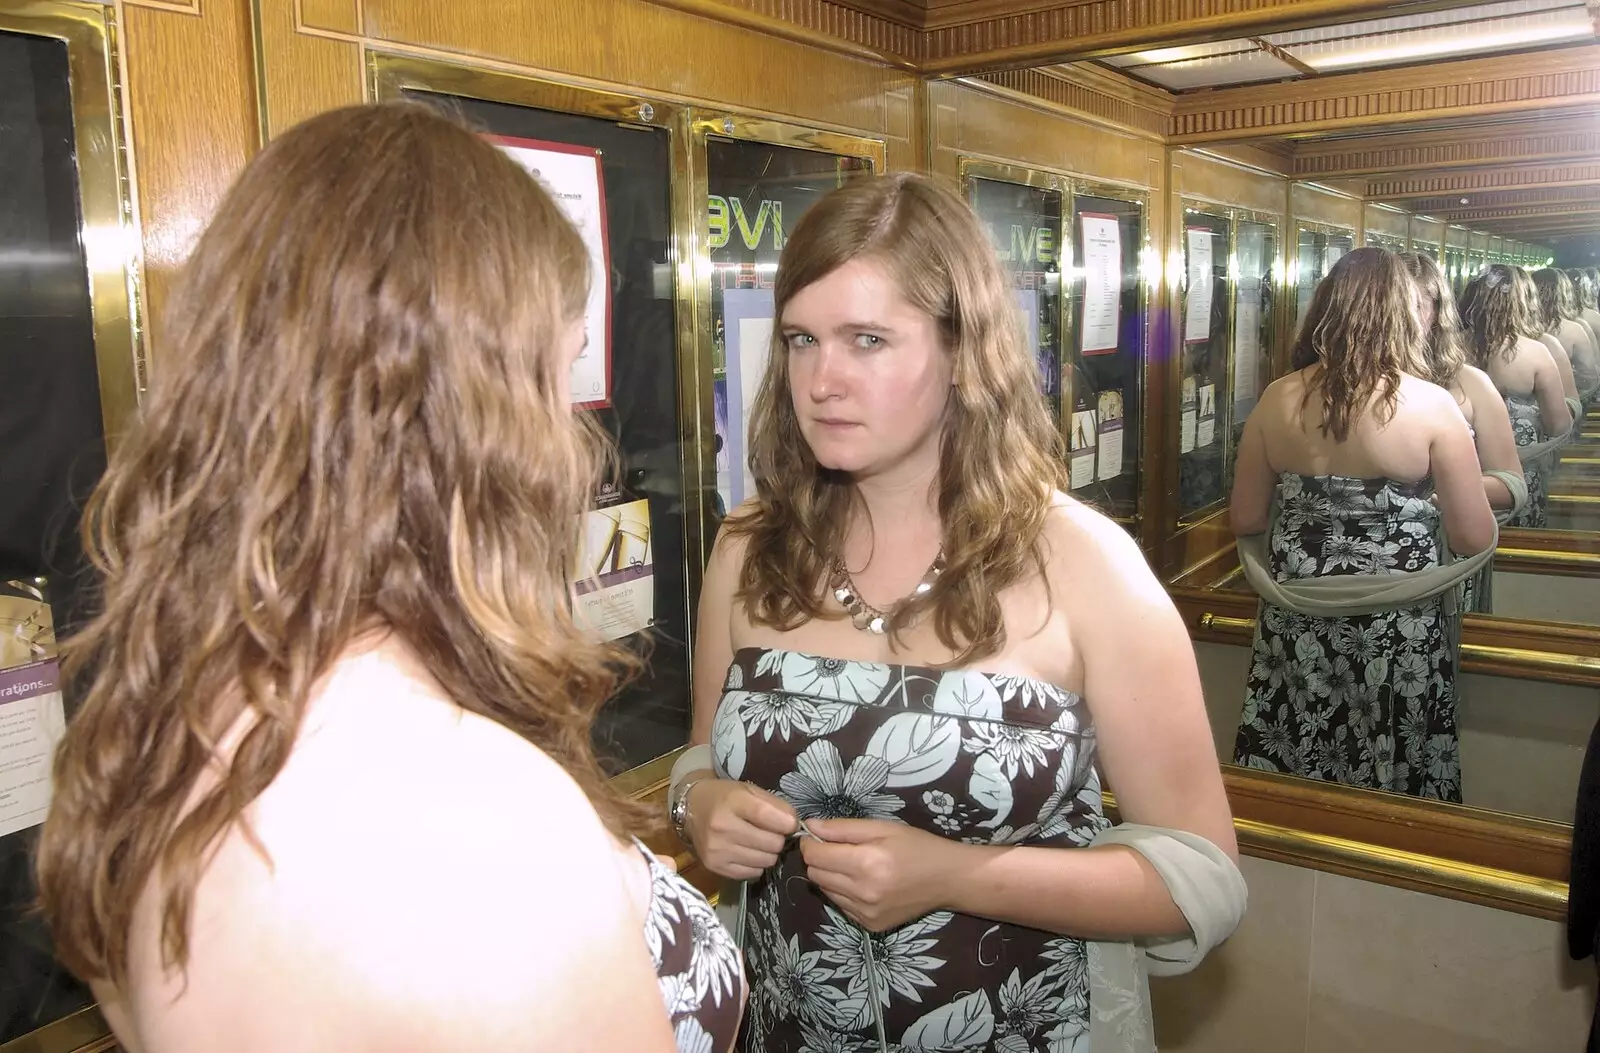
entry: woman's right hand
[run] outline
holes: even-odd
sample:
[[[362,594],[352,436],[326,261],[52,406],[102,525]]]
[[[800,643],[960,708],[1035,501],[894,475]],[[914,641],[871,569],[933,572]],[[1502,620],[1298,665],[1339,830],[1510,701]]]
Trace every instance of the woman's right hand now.
[[[704,778],[689,788],[687,827],[693,849],[703,865],[720,876],[737,880],[754,880],[776,862],[788,838],[798,827],[796,814],[789,804],[771,793],[746,783],[723,778]]]

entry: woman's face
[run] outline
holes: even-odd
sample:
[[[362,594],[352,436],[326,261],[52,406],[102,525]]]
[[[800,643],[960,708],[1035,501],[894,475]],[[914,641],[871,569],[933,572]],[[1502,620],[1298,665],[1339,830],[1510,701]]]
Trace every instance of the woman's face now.
[[[884,473],[908,465],[937,465],[941,429],[952,386],[953,367],[950,353],[942,346],[936,319],[910,304],[880,263],[856,258],[801,290],[788,301],[780,324],[788,361],[792,403],[801,431],[819,465],[861,478]]]

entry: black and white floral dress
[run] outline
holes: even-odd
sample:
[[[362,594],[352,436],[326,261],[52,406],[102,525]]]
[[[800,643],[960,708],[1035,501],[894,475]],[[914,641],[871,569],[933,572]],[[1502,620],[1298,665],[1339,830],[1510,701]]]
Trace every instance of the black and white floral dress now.
[[[1546,467],[1536,460],[1522,465],[1529,494],[1528,504],[1524,511],[1507,522],[1506,526],[1533,528],[1543,528],[1547,525],[1548,485]],[[1545,440],[1545,436],[1540,409],[1535,397],[1509,394],[1504,396],[1516,444],[1522,448]]]
[[[644,857],[651,877],[651,893],[644,934],[657,974],[661,993],[673,1025],[678,1053],[729,1053],[739,1031],[745,988],[738,948],[703,895],[673,870],[665,866],[637,839],[634,845]]]
[[[1074,694],[1031,678],[842,660],[772,649],[743,649],[735,655],[715,719],[711,742],[718,776],[751,782],[788,800],[801,818],[870,818],[903,822],[944,837],[983,845],[1085,846],[1106,826],[1095,764],[1095,740],[1087,706]],[[793,842],[778,862],[747,891],[744,946],[751,993],[741,1047],[748,1053],[926,1053],[961,1050],[1000,1053],[1088,1053],[1088,968],[1085,942],[1025,927],[941,910],[882,934],[867,934],[808,882],[801,853]]]
[[[1449,801],[1461,800],[1455,670],[1440,598],[1386,612],[1338,618],[1311,617],[1263,603],[1258,620],[1246,700],[1236,741],[1235,762],[1253,768]],[[1390,480],[1283,474],[1277,483],[1278,516],[1269,543],[1269,565],[1276,581],[1421,570],[1440,563],[1439,518],[1431,479],[1403,485]]]

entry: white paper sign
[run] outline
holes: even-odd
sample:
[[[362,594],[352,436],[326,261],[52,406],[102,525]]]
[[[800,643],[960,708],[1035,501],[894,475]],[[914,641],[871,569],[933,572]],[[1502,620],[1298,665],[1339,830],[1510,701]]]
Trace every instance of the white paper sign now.
[[[598,151],[573,145],[491,135],[490,140],[541,181],[579,231],[591,258],[589,298],[585,313],[588,344],[574,364],[571,379],[571,403],[594,407],[610,405],[611,353],[610,298],[610,271],[603,176]]]
[[[1081,349],[1084,354],[1112,352],[1118,347],[1122,285],[1120,231],[1117,217],[1085,212],[1081,217],[1084,252],[1083,263],[1084,280]]]
[[[1185,342],[1193,343],[1209,340],[1213,285],[1212,231],[1202,228],[1187,228],[1187,294],[1185,320]]]
[[[1123,445],[1125,412],[1122,391],[1105,391],[1098,394],[1099,434],[1098,439],[1098,477],[1102,482],[1114,479],[1122,473],[1124,456]]]
[[[1180,423],[1180,454],[1186,454],[1194,451],[1197,429],[1197,413],[1192,407],[1183,410]]]
[[[0,671],[0,838],[41,824],[48,814],[52,791],[52,763],[54,751],[65,731],[65,718],[57,662],[52,659]]]
[[[1251,281],[1249,288],[1241,287],[1236,303],[1233,379],[1233,398],[1236,406],[1253,405],[1259,394],[1259,368],[1261,305],[1260,291]]]
[[[1071,436],[1070,485],[1072,489],[1079,489],[1095,482],[1097,435],[1095,411],[1075,411],[1072,416]]]

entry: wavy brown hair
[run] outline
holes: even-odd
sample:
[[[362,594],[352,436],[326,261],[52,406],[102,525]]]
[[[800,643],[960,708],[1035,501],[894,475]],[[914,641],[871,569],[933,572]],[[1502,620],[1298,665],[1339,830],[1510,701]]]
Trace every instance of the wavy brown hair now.
[[[221,838],[238,825],[254,843],[243,813],[288,761],[314,684],[363,632],[392,630],[461,708],[499,722],[544,750],[573,776],[615,831],[645,815],[611,790],[591,751],[591,716],[615,688],[624,660],[575,625],[568,601],[579,519],[598,473],[594,429],[572,415],[560,339],[584,309],[587,257],[579,235],[533,178],[480,137],[422,105],[343,108],[314,118],[275,140],[248,165],[223,200],[178,280],[162,332],[160,365],[141,420],[122,440],[85,514],[85,543],[103,577],[102,611],[65,648],[88,688],[55,759],[55,797],[37,857],[41,900],[63,960],[79,976],[126,981],[130,919],[146,886],[159,881],[162,955],[169,966],[186,966],[194,889]],[[237,722],[246,729],[230,757],[218,742]],[[190,799],[207,768],[219,771],[218,784]]]
[[[1416,252],[1399,253],[1400,259],[1416,284],[1422,299],[1430,305],[1432,319],[1425,336],[1425,379],[1447,388],[1456,382],[1467,357],[1462,339],[1460,318],[1455,305],[1454,296],[1442,268],[1433,257]]]
[[[1342,442],[1369,407],[1381,424],[1394,415],[1402,374],[1428,375],[1424,355],[1424,335],[1416,309],[1411,277],[1397,255],[1378,246],[1358,248],[1342,257],[1316,287],[1292,352],[1291,368],[1299,371],[1319,362],[1323,367],[1307,387],[1306,399],[1318,398],[1323,413],[1322,432]]]
[[[1595,309],[1597,301],[1596,287],[1593,279],[1588,272],[1580,268],[1570,268],[1564,272],[1572,284],[1575,310],[1580,316],[1583,309]]]
[[[1497,357],[1509,361],[1515,358],[1519,337],[1528,335],[1530,309],[1516,279],[1520,269],[1505,264],[1494,264],[1485,268],[1468,283],[1460,300],[1460,310],[1468,353],[1474,365],[1485,369]]]
[[[1554,268],[1546,267],[1534,271],[1531,276],[1536,290],[1538,305],[1538,320],[1542,333],[1555,333],[1563,320],[1577,319],[1579,310],[1575,290],[1571,279],[1563,272]]]
[[[881,263],[908,301],[934,319],[953,364],[954,383],[943,426],[937,488],[946,569],[928,593],[899,605],[888,628],[896,633],[929,611],[939,639],[962,665],[996,654],[1007,639],[999,599],[1002,590],[1043,569],[1042,534],[1055,490],[1066,488],[1064,446],[1039,389],[1038,367],[1025,347],[1009,282],[975,213],[957,194],[927,176],[897,174],[849,183],[816,203],[795,228],[781,255],[774,296],[779,319],[796,294],[855,258]],[[737,593],[756,623],[789,630],[810,619],[842,617],[824,605],[825,583],[859,499],[848,475],[821,468],[804,439],[791,399],[787,352],[776,329],[772,355],[753,409],[750,448],[758,501],[728,521],[728,530],[750,539]]]
[[[1516,266],[1510,267],[1514,285],[1521,305],[1514,321],[1518,328],[1520,335],[1536,340],[1545,335],[1547,331],[1543,324],[1539,291],[1530,269]]]

